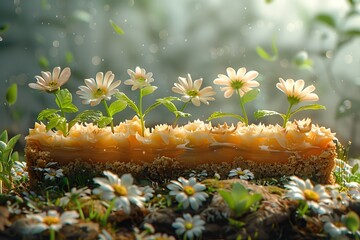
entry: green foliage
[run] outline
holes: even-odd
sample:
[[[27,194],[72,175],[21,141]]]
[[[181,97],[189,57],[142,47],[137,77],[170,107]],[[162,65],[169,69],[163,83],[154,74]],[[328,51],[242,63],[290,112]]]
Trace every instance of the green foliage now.
[[[275,37],[272,42],[272,55],[267,52],[266,50],[259,46],[256,47],[256,51],[259,56],[263,59],[269,61],[274,61],[278,59],[278,46],[277,48]]]
[[[230,191],[222,189],[218,190],[219,194],[223,197],[224,201],[228,204],[229,208],[233,211],[236,217],[240,217],[244,214],[248,212],[253,205],[258,203],[262,198],[262,195],[258,193],[250,194],[249,192],[242,184],[238,183],[234,183]]]
[[[293,63],[299,68],[301,68],[311,70],[313,65],[313,61],[309,58],[308,53],[305,51],[301,51],[297,53],[293,59]]]
[[[74,61],[74,57],[72,53],[70,51],[66,51],[65,56],[65,60],[68,65],[70,64]]]
[[[110,104],[108,111],[109,109],[109,114],[110,116],[114,116],[115,114],[120,112],[124,110],[127,106],[127,103],[125,101],[121,100],[117,100]]]
[[[9,31],[7,30],[11,27],[10,26],[9,24],[2,24],[4,25],[0,26],[0,33],[5,33],[7,31]]]
[[[12,183],[11,170],[13,166],[15,161],[19,160],[19,156],[17,152],[13,152],[16,143],[19,139],[21,135],[19,134],[9,139],[8,134],[6,130],[5,130],[1,133],[0,138],[0,194],[2,194],[2,183],[4,182],[7,188],[10,189]]]
[[[73,113],[78,111],[78,109],[72,102],[72,95],[69,91],[68,89],[60,89],[62,90],[58,90],[56,94],[56,103],[61,110],[65,113]]]
[[[215,112],[211,114],[210,117],[207,118],[207,122],[208,121],[218,118],[227,117],[232,117],[238,119],[243,122],[246,120],[241,116],[236,114],[231,113]]]
[[[260,89],[253,89],[247,92],[243,95],[242,100],[244,104],[252,101],[257,97],[260,92]]]
[[[336,22],[333,16],[328,14],[320,14],[315,17],[315,20],[333,29],[336,29]]]
[[[14,83],[7,89],[6,96],[6,100],[9,106],[10,106],[16,103],[17,99],[17,94],[18,90],[17,85],[18,84]]]
[[[49,61],[48,60],[45,56],[41,56],[38,61],[39,66],[43,68],[44,69],[48,68],[50,65]]]
[[[350,211],[349,213],[344,216],[343,221],[344,225],[350,230],[350,232],[354,233],[359,229],[360,225],[360,221],[359,216],[355,213],[357,212]]]
[[[282,117],[282,119],[285,119],[285,114],[282,114],[275,111],[267,110],[257,110],[254,114],[255,119],[259,119],[267,116],[279,115],[278,116]]]
[[[122,35],[124,34],[124,31],[115,23],[110,19],[109,21],[113,29],[117,34]]]

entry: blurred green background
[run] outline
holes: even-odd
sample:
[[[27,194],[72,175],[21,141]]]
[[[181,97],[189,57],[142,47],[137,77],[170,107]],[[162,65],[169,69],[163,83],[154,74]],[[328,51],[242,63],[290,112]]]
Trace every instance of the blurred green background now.
[[[247,105],[248,113],[261,108],[285,112],[287,108],[286,98],[275,86],[279,77],[305,80],[307,85],[314,84],[320,99],[318,103],[327,106],[327,111],[307,111],[295,116],[298,119],[310,116],[314,123],[331,128],[342,143],[352,142],[351,149],[353,157],[360,155],[360,114],[360,4],[354,0],[226,0],[185,0],[181,1],[169,0],[79,0],[75,1],[65,0],[1,0],[0,5],[0,95],[2,103],[0,109],[0,130],[7,129],[11,135],[19,133],[26,137],[29,128],[33,127],[38,113],[43,109],[55,105],[53,96],[29,88],[28,83],[35,82],[34,76],[44,70],[51,71],[54,66],[71,67],[73,76],[65,86],[72,91],[75,104],[82,110],[90,108],[81,104],[75,91],[85,78],[95,77],[96,72],[112,70],[117,79],[126,80],[128,76],[126,70],[139,66],[154,74],[154,85],[159,87],[155,94],[146,98],[145,104],[158,98],[173,95],[171,88],[178,77],[191,73],[193,80],[202,77],[204,81],[203,86],[212,85],[217,92],[216,101],[198,108],[190,106],[186,110],[194,115],[188,119],[180,119],[179,124],[199,118],[205,120],[213,111],[241,113],[236,98],[225,99],[218,86],[214,86],[213,80],[229,66],[236,69],[240,67],[258,71],[261,93],[255,101]],[[163,107],[159,107],[148,116],[146,125],[174,121],[173,116]],[[17,84],[17,100],[11,107],[5,98],[12,84]],[[116,116],[115,123],[132,117],[134,113],[127,109]],[[135,101],[139,93],[129,91],[131,87],[121,84],[119,88]],[[261,119],[264,123],[281,123],[281,119],[275,116]],[[118,35],[111,25],[110,19],[125,32]],[[213,122],[234,122],[231,118]],[[258,122],[251,118],[251,122]]]

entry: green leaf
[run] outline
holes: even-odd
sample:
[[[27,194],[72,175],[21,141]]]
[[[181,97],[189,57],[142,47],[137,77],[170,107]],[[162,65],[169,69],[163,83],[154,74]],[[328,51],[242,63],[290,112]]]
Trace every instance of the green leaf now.
[[[145,96],[150,94],[154,92],[157,88],[156,86],[147,86],[149,87],[145,87],[140,90],[141,92],[142,90],[142,96]]]
[[[66,119],[64,117],[58,116],[50,119],[50,120],[46,126],[46,130],[48,131],[52,129],[54,129],[61,130],[65,135],[66,133]],[[64,125],[63,127],[64,123],[65,124],[65,128],[64,129]]]
[[[50,65],[48,60],[45,56],[41,56],[38,61],[38,62],[40,66],[41,67],[45,69],[49,68],[49,64]]]
[[[243,103],[245,104],[245,103],[253,101],[258,95],[260,92],[260,90],[258,89],[253,89],[249,91],[244,94],[242,98]]]
[[[263,110],[259,110],[254,113],[254,115],[255,119],[259,119],[267,116],[278,115],[282,117],[284,120],[285,116],[286,115],[276,112],[277,111]]]
[[[100,128],[106,127],[108,125],[112,122],[113,118],[111,117],[103,116],[102,119],[101,117],[97,123]]]
[[[218,192],[222,197],[224,200],[228,205],[230,209],[234,209],[235,207],[235,200],[232,196],[232,195],[231,191],[220,189],[219,188]]]
[[[354,233],[358,230],[360,225],[360,221],[359,216],[355,213],[357,212],[350,211],[349,213],[344,216],[343,220],[343,224],[353,233]]]
[[[9,140],[7,144],[7,148],[9,149],[13,149],[14,148],[16,143],[19,139],[21,136],[19,133],[18,135],[16,135]]]
[[[17,91],[18,93],[17,85],[18,84],[14,83],[7,89],[6,96],[6,100],[9,105],[10,106],[14,104],[16,102],[17,98]]]
[[[69,91],[68,89],[62,89],[56,93],[58,97],[57,99],[56,97],[56,102],[60,109],[67,113],[73,113],[78,111],[78,109],[72,102],[72,95]]]
[[[5,142],[0,140],[0,153],[4,151],[6,149],[7,145]]]
[[[51,119],[51,118],[59,116],[58,114],[55,114],[61,110],[55,109],[45,109],[43,110],[39,113],[39,114],[37,118],[38,121],[47,120]]]
[[[109,21],[113,29],[116,33],[120,35],[124,34],[124,31],[116,24],[110,19]]]
[[[326,107],[322,105],[316,104],[310,104],[312,105],[308,105],[300,107],[294,111],[290,113],[290,114],[289,118],[296,113],[301,112],[299,111],[310,110],[326,110]]]
[[[178,116],[184,118],[190,117],[192,115],[190,113],[186,113],[181,111],[175,111],[173,112],[177,118]]]
[[[123,100],[117,100],[113,102],[109,107],[109,113],[111,117],[115,115],[115,114],[124,110],[127,106],[127,102]]]
[[[135,111],[135,113],[139,115],[139,111],[137,106],[136,105],[134,101],[133,101],[129,98],[128,97],[125,93],[122,92],[120,93],[115,94],[115,97],[126,102],[129,107]]]
[[[5,183],[6,188],[11,189],[11,183],[9,179],[9,175],[3,172],[0,172],[0,180],[3,181],[4,185]]]
[[[212,113],[210,117],[206,120],[209,121],[213,119],[225,117],[232,117],[238,119],[243,122],[244,122],[244,118],[242,116],[230,113],[217,112],[213,112],[215,113]]]
[[[6,143],[8,142],[8,135],[7,130],[5,130],[1,133],[0,137],[0,141],[2,141]]]
[[[359,164],[358,163],[354,165],[351,170],[351,173],[354,174],[359,170]]]
[[[0,27],[0,33],[5,33],[7,31],[9,31],[7,30],[11,27],[10,26],[9,24],[5,24],[1,26]]]
[[[260,46],[256,47],[256,51],[259,56],[265,60],[269,61],[273,61],[277,60],[278,56],[278,49],[277,47],[275,38],[273,38],[272,45],[272,47],[273,55],[271,55],[261,47]]]
[[[162,104],[161,102],[156,102],[151,105],[144,111],[143,116],[146,116],[149,112]]]
[[[164,97],[166,98],[162,98],[155,100],[158,102],[159,102],[165,106],[169,111],[174,113],[176,110],[177,112],[177,108],[174,103],[171,102],[175,100],[178,101],[182,101],[179,98],[175,97]]]
[[[16,150],[11,156],[12,162],[13,163],[17,161],[19,161],[20,157],[19,159],[19,154]]]
[[[74,119],[69,122],[69,131],[76,123],[81,122],[79,123],[92,122],[97,123],[101,118],[102,120],[103,115],[101,111],[89,110],[85,110],[77,115]]]
[[[316,20],[321,23],[324,24],[333,29],[336,29],[336,23],[334,18],[333,17],[333,16],[326,14],[320,14],[316,16],[315,19]]]
[[[73,54],[69,51],[66,51],[65,56],[65,60],[68,65],[69,65],[73,62],[74,58]]]

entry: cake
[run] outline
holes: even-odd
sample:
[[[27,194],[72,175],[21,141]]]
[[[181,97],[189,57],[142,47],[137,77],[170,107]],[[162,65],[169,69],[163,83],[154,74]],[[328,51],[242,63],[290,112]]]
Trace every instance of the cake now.
[[[100,128],[92,123],[78,124],[71,128],[68,135],[64,136],[61,131],[52,130],[48,131],[43,123],[35,123],[34,127],[26,138],[26,147],[25,152],[32,186],[36,186],[43,178],[41,171],[37,171],[50,163],[56,163],[64,172],[65,176],[74,176],[88,172],[99,174],[104,170],[110,170],[117,174],[130,173],[138,179],[148,179],[159,182],[181,176],[186,176],[192,171],[200,172],[206,170],[208,176],[212,176],[216,173],[225,179],[228,175],[229,171],[238,167],[252,171],[256,178],[267,178],[296,175],[300,177],[309,178],[320,183],[334,183],[332,172],[335,166],[336,148],[334,141],[335,135],[331,130],[311,123],[309,119],[287,122],[286,127],[275,125],[253,124],[246,126],[241,122],[230,126],[226,124],[214,126],[199,120],[193,121],[181,126],[173,126],[165,124],[157,125],[150,129],[146,128],[143,137],[141,133],[141,122],[136,115],[133,119],[124,121],[114,127],[114,134],[109,127]]]

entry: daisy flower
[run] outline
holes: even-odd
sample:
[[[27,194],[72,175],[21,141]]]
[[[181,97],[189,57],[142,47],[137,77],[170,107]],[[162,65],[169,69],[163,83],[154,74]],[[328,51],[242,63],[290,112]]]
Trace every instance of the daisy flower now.
[[[69,80],[71,74],[71,70],[67,67],[61,71],[61,67],[55,67],[53,70],[52,74],[48,71],[44,72],[43,70],[41,73],[42,76],[35,76],[35,77],[37,81],[36,83],[30,83],[27,85],[31,88],[43,91],[49,92],[53,92],[57,90]]]
[[[254,179],[254,175],[251,171],[247,169],[243,170],[240,168],[235,168],[237,169],[233,169],[230,171],[228,176],[231,177],[237,177],[244,180],[249,180]]]
[[[45,175],[45,180],[49,180],[52,181],[56,179],[56,178],[60,178],[64,176],[63,171],[63,169],[58,169],[56,170],[52,168],[45,168],[44,171],[45,169],[44,177]]]
[[[144,197],[146,202],[150,200],[153,196],[154,191],[155,192],[153,188],[147,185],[143,187],[140,187],[140,191],[142,192],[143,197]]]
[[[304,89],[305,83],[305,81],[301,79],[296,81],[292,79],[287,79],[285,82],[282,78],[278,78],[280,82],[276,84],[276,87],[281,91],[287,95],[289,103],[293,105],[294,104],[305,101],[318,101],[319,99],[318,95],[314,93],[312,93],[315,89],[315,88],[314,84],[309,86]]]
[[[289,102],[289,106],[286,114],[280,115],[282,116],[284,120],[283,127],[286,127],[286,124],[291,116],[298,111],[291,112],[292,106],[304,101],[318,101],[319,97],[314,93],[311,93],[315,90],[315,86],[311,85],[307,87],[304,89],[305,82],[302,79],[295,81],[292,79],[287,79],[285,82],[282,78],[278,78],[280,82],[276,84],[276,87],[281,91],[286,94],[288,102]],[[313,106],[313,109],[324,109],[326,108],[320,105],[315,105],[317,106]]]
[[[190,214],[186,213],[187,214],[183,214],[183,218],[176,218],[175,222],[172,225],[173,228],[175,228],[175,233],[180,236],[185,235],[183,239],[193,239],[196,237],[200,237],[205,228],[204,226],[206,222],[201,219],[200,215],[196,215],[192,217]]]
[[[114,174],[109,171],[104,171],[103,174],[108,178],[94,178],[94,182],[100,185],[99,187],[94,189],[92,193],[100,195],[101,199],[109,201],[113,201],[113,206],[114,210],[123,210],[127,214],[129,214],[131,209],[130,202],[142,208],[145,201],[145,197],[141,195],[143,194],[137,186],[133,184],[133,177],[129,174],[125,174],[121,176],[121,178]]]
[[[351,233],[343,223],[338,215],[334,214],[333,216],[329,216],[325,215],[321,218],[324,223],[325,221],[323,228],[325,233],[326,232],[331,238],[336,239],[341,239],[341,237],[344,237],[344,239],[348,239],[345,236]]]
[[[99,104],[103,100],[110,100],[112,95],[120,91],[117,88],[121,83],[120,79],[114,82],[115,75],[111,71],[107,71],[104,76],[103,72],[98,72],[96,75],[96,79],[91,78],[83,80],[87,86],[80,86],[78,91],[76,92],[82,100],[82,104],[90,104],[91,106],[95,106]]]
[[[292,200],[301,200],[305,201],[311,209],[315,212],[319,214],[324,214],[330,211],[328,207],[332,202],[330,196],[326,191],[324,186],[318,184],[314,187],[310,180],[308,179],[305,181],[295,176],[290,177],[291,181],[287,184],[285,186],[288,190],[285,197]]]
[[[28,179],[28,172],[26,170],[27,167],[26,162],[20,161],[15,161],[13,166],[11,170],[11,174],[13,178],[15,181],[19,181],[23,179]]]
[[[88,196],[91,194],[91,190],[87,187],[85,187],[78,189],[75,187],[73,187],[70,192],[65,193],[65,196],[61,198],[60,197],[60,201],[59,205],[61,206],[65,206],[71,201],[76,202],[74,201],[78,201],[79,197],[81,199],[87,199],[91,198]]]
[[[349,199],[350,201],[348,194],[345,192],[340,192],[336,189],[333,189],[331,192],[332,203],[335,208],[348,207],[349,203]]]
[[[236,72],[232,67],[228,67],[226,70],[228,75],[220,74],[218,76],[214,81],[215,84],[220,85],[224,85],[226,86],[221,88],[221,91],[224,91],[224,96],[225,98],[229,98],[233,95],[234,91],[242,97],[246,92],[250,91],[254,87],[258,87],[259,83],[258,82],[254,80],[258,75],[258,71],[252,71],[246,72],[246,68],[243,67],[238,69]]]
[[[130,85],[132,86],[131,90],[133,91],[139,88],[141,89],[142,88],[150,86],[150,83],[154,81],[154,80],[152,77],[153,74],[150,72],[146,73],[146,70],[141,68],[137,66],[135,70],[135,72],[129,69],[128,68],[127,72],[131,78],[127,80],[123,83],[126,85]]]
[[[200,90],[203,80],[202,78],[198,79],[193,82],[190,74],[188,74],[188,78],[187,79],[185,78],[179,77],[179,83],[174,83],[174,87],[172,87],[172,91],[179,94],[184,95],[180,98],[183,102],[187,103],[191,101],[195,106],[200,106],[201,102],[207,105],[209,105],[209,101],[213,101],[216,99],[211,96],[214,96],[216,93],[211,86],[208,86]]]
[[[26,227],[24,230],[26,234],[37,234],[42,232],[48,229],[51,231],[59,231],[63,226],[67,224],[70,225],[74,224],[78,222],[77,218],[79,217],[78,213],[75,211],[69,211],[63,212],[60,216],[60,213],[54,210],[49,210],[49,211],[38,214],[30,214],[26,216],[29,219],[33,220],[34,222]]]
[[[203,184],[197,182],[196,178],[193,178],[193,177],[188,180],[182,177],[181,177],[177,179],[179,180],[178,181],[172,180],[171,183],[166,186],[170,190],[169,194],[176,197],[174,198],[182,205],[184,209],[188,208],[190,204],[192,209],[197,210],[201,205],[203,201],[205,201],[208,196],[209,195],[203,191],[206,189],[206,186]]]

